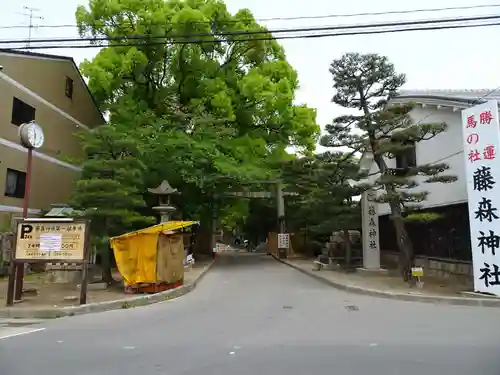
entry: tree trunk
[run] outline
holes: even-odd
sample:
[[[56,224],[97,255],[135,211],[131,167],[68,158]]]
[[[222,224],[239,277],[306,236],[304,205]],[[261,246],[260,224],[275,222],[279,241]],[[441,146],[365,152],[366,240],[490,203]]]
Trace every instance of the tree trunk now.
[[[398,248],[400,252],[399,265],[404,281],[411,282],[411,268],[414,262],[414,255],[413,246],[410,238],[407,232],[403,219],[399,205],[395,203],[391,203],[392,220],[395,228],[397,238],[397,242]]]
[[[342,233],[343,233],[344,244],[345,256],[345,266],[346,270],[351,268],[352,258],[352,245],[350,239],[349,232],[347,229],[343,229]]]
[[[393,187],[389,184],[383,186],[384,187],[389,198],[389,203],[391,211],[391,216],[396,233],[398,249],[400,253],[399,265],[404,281],[411,281],[411,267],[413,266],[414,256],[413,248],[411,240],[406,230],[403,219],[400,201],[396,196],[396,193]],[[374,159],[382,175],[387,174],[387,167],[381,155],[376,155]]]
[[[195,251],[194,249],[195,254],[213,255],[211,244],[211,239],[212,235],[211,228],[211,224],[209,219],[202,219],[200,225],[199,229],[197,231],[195,241]]]
[[[111,270],[111,251],[108,246],[102,248],[101,255],[101,270],[102,278],[103,282],[107,283],[108,285],[113,283],[114,281]]]
[[[110,248],[109,237],[108,238],[109,232],[106,237],[100,237],[108,239],[105,241],[99,241],[101,242],[100,246],[102,246],[100,253],[101,253],[101,269],[102,281],[108,284],[108,285],[113,284],[114,280],[112,276],[111,265],[111,253],[112,249]],[[110,228],[107,218],[104,221],[104,228]]]
[[[200,225],[196,233],[195,244],[195,254],[203,254],[203,256],[214,256],[213,247],[215,247],[215,243],[213,243],[214,234],[214,230],[213,209],[204,210],[200,219]]]

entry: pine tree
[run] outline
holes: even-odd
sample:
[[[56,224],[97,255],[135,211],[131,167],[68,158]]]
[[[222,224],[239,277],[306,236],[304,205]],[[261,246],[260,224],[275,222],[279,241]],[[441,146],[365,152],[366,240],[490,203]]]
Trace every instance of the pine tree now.
[[[392,166],[388,159],[400,158],[404,159],[417,143],[430,139],[446,130],[446,123],[428,123],[414,122],[409,115],[413,108],[411,103],[404,105],[391,105],[390,100],[397,96],[399,90],[405,82],[405,75],[396,73],[394,65],[386,57],[375,54],[349,53],[331,63],[330,71],[333,77],[335,94],[332,101],[340,106],[353,110],[359,110],[358,114],[337,117],[327,128],[328,134],[321,139],[321,144],[327,147],[348,147],[353,154],[357,152],[371,152],[379,172],[370,179],[372,183],[364,187],[381,191],[376,200],[381,203],[388,203],[391,211],[391,217],[397,236],[397,243],[401,256],[400,266],[405,280],[409,280],[414,259],[413,245],[405,227],[405,220],[413,220],[434,218],[418,212],[419,204],[427,199],[428,191],[416,190],[420,183],[447,183],[456,181],[456,177],[442,174],[450,167],[444,163],[413,165],[398,169]]]
[[[131,230],[142,228],[153,223],[153,218],[142,216],[138,211],[145,206],[142,195],[142,175],[145,168],[140,161],[138,144],[134,138],[119,131],[117,127],[110,125],[103,125],[93,130],[79,133],[85,154],[80,180],[76,184],[71,204],[76,208],[85,211],[85,216],[91,220],[91,237],[93,244],[97,245],[102,259],[103,281],[112,282],[111,269],[111,257],[108,241],[109,237],[119,235]]]
[[[352,156],[341,153],[326,152],[310,158],[301,158],[289,163],[284,170],[285,182],[298,191],[300,195],[288,210],[291,220],[295,226],[307,231],[314,243],[319,242],[318,246],[323,246],[333,231],[341,231],[344,237],[345,249],[345,266],[349,268],[351,261],[351,246],[348,230],[359,228],[361,220],[358,202],[354,201],[353,197],[359,194],[359,189],[349,182],[358,175],[358,161]]]

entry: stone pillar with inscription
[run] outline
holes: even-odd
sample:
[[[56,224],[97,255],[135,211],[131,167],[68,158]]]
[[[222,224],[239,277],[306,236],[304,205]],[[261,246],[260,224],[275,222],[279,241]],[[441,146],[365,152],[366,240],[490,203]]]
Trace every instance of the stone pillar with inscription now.
[[[378,205],[374,200],[376,194],[372,191],[367,191],[362,194],[362,235],[363,257],[363,268],[359,269],[361,271],[385,271],[387,270],[381,269],[379,235],[378,211],[377,207]]]

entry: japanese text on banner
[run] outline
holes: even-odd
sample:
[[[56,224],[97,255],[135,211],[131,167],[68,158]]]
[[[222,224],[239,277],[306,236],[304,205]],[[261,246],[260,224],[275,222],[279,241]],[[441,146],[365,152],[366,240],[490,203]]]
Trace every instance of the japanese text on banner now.
[[[498,105],[496,101],[492,101],[462,111],[463,133],[464,137],[465,171],[467,186],[471,242],[474,276],[474,287],[476,291],[500,295],[500,195],[500,161],[497,151],[500,146],[500,131],[498,119]]]

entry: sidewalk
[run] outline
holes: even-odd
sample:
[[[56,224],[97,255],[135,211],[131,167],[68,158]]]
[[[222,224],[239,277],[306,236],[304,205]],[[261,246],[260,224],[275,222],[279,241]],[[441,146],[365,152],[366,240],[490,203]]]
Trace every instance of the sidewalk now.
[[[196,263],[194,267],[185,273],[184,281],[184,285],[177,288],[154,294],[148,294],[126,295],[128,297],[117,299],[98,302],[92,302],[85,305],[77,306],[50,306],[44,305],[26,306],[0,307],[0,322],[6,323],[6,319],[44,319],[57,318],[67,316],[71,316],[117,309],[126,309],[146,305],[179,297],[191,291],[209,270],[212,266],[214,262],[211,260],[202,262]]]
[[[424,279],[424,289],[411,288],[398,276],[384,274],[348,273],[336,270],[322,270],[318,271],[313,269],[313,259],[279,259],[275,259],[299,271],[334,287],[341,290],[354,293],[399,300],[457,305],[472,306],[500,307],[500,298],[477,296],[468,297],[461,295],[460,285],[450,283],[442,285],[438,285],[430,282],[427,286]]]

